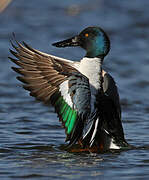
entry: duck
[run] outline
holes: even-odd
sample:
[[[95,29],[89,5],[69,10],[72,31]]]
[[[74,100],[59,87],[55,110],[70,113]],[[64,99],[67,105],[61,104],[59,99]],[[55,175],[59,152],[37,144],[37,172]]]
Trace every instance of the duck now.
[[[78,46],[84,49],[86,53],[84,57],[79,61],[73,61],[45,53],[33,48],[23,41],[22,43],[18,42],[15,37],[11,41],[13,50],[10,49],[11,54],[15,57],[9,57],[11,61],[18,66],[11,68],[20,75],[16,78],[23,83],[23,89],[30,91],[30,95],[46,104],[53,106],[63,127],[65,130],[67,146],[69,148],[73,147],[73,145],[78,144],[81,152],[87,150],[93,152],[109,150],[124,149],[130,147],[124,136],[124,132],[121,117],[121,107],[118,89],[113,77],[103,69],[103,63],[105,56],[110,52],[110,40],[108,36],[101,27],[95,26],[90,26],[81,31],[79,34],[68,39],[53,43],[52,45],[59,48],[72,47],[76,47]]]

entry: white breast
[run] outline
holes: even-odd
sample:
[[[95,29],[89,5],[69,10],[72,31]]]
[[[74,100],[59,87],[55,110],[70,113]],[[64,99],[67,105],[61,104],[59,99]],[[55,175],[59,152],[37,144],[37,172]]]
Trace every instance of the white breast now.
[[[92,113],[94,110],[94,106],[96,99],[95,94],[96,96],[97,92],[100,88],[100,80],[101,64],[101,59],[99,58],[89,58],[85,57],[81,60],[80,64],[79,71],[87,77],[88,77],[90,85],[91,93],[91,109]]]
[[[80,63],[79,71],[87,77],[88,77],[90,83],[96,90],[100,88],[100,79],[101,63],[101,59],[97,58],[88,58],[86,57],[82,59]]]

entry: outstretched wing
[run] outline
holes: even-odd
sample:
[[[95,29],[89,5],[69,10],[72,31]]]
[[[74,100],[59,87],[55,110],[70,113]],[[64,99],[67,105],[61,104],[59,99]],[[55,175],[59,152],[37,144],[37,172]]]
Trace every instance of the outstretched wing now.
[[[32,48],[25,43],[23,45],[16,41],[17,47],[12,42],[12,45],[16,51],[9,50],[17,59],[12,58],[10,57],[11,61],[20,67],[13,67],[11,68],[22,76],[16,77],[24,83],[23,88],[30,91],[30,95],[35,97],[36,99],[47,103],[51,102],[55,109],[58,114],[60,120],[65,128],[65,131],[67,136],[66,140],[69,140],[71,144],[75,143],[80,137],[82,133],[84,124],[83,121],[88,115],[90,111],[90,104],[87,102],[90,102],[90,91],[89,86],[88,79],[80,73],[77,70],[74,66],[73,62],[58,58],[41,52]],[[86,96],[82,93],[86,91]]]

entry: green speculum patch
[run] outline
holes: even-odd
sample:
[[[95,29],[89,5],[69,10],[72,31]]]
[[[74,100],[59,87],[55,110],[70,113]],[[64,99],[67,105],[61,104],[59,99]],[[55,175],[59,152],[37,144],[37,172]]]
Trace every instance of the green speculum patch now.
[[[75,125],[77,117],[77,113],[76,110],[72,109],[65,101],[61,95],[60,93],[57,93],[53,95],[51,99],[52,99],[51,101],[53,105],[54,105],[57,112],[62,119],[62,121],[64,124],[66,129],[66,133],[68,134],[72,134],[71,133]]]

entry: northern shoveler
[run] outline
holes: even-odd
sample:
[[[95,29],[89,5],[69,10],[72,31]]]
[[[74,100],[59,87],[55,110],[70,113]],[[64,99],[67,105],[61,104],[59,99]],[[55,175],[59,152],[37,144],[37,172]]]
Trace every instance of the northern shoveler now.
[[[86,149],[100,150],[115,149],[119,149],[128,147],[128,144],[125,139],[121,119],[121,110],[118,91],[114,80],[109,73],[105,72],[102,68],[104,58],[108,53],[110,49],[110,40],[104,31],[99,27],[89,27],[85,29],[78,35],[63,41],[58,42],[53,44],[53,46],[62,47],[79,46],[86,50],[86,55],[79,61],[73,61],[47,54],[32,48],[24,42],[22,44],[15,40],[15,46],[13,42],[12,45],[16,51],[9,50],[17,59],[9,58],[20,67],[19,68],[13,67],[11,68],[22,76],[16,77],[24,83],[23,88],[30,91],[30,95],[45,103],[50,103],[54,106],[60,121],[61,121],[66,133],[66,141],[69,141],[68,147],[69,147],[78,142],[82,148],[82,151]]]

